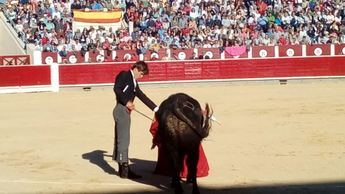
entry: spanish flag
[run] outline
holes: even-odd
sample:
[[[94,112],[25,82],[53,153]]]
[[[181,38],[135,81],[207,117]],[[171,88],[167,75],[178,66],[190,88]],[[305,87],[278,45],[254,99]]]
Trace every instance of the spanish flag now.
[[[74,16],[73,21],[77,22],[90,23],[117,23],[121,21],[122,19],[122,11],[120,10],[101,11],[89,10],[73,10]]]

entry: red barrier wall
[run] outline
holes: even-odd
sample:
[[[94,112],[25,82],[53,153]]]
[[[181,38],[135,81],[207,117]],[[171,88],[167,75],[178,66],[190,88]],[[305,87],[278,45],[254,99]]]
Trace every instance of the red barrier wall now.
[[[51,84],[50,73],[50,66],[46,65],[42,65],[38,66],[31,65],[29,66],[4,66],[0,67],[0,86],[6,87],[7,86],[19,86],[40,85],[49,85]]]
[[[84,64],[62,65],[59,66],[59,70],[60,78],[59,76],[60,85],[64,85],[85,84],[95,84],[110,83],[114,82],[114,78],[116,74],[125,69],[129,69],[132,63],[123,63],[119,64],[109,63],[92,63],[90,64]]]
[[[285,58],[257,59],[217,60],[174,61],[167,62],[159,61],[148,61],[150,71],[149,75],[143,78],[142,82],[193,80],[235,79],[248,78],[257,78],[294,77],[331,76],[345,76],[345,56],[337,57]],[[123,62],[121,63],[95,63],[64,65],[59,65],[59,73],[60,85],[74,85],[97,84],[112,84],[116,75],[122,70],[128,70],[134,62]],[[40,85],[49,85],[51,81],[50,76],[50,66],[46,65],[31,65],[29,66],[4,66],[0,67],[0,86],[17,86]]]
[[[141,81],[166,81],[189,80],[227,79],[252,78],[292,77],[321,76],[345,76],[345,57],[315,57],[311,58],[298,58],[247,60],[203,60],[193,61],[149,62],[150,73]],[[132,63],[122,63],[120,64],[108,63],[96,64],[90,64],[60,65],[60,85],[88,84],[113,83],[114,77],[119,71],[129,69]]]

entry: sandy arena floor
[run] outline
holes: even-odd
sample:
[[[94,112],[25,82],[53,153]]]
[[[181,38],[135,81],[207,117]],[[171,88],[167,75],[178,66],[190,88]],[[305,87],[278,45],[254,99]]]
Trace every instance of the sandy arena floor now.
[[[198,179],[202,193],[280,193],[345,193],[345,80],[311,80],[307,81],[288,81],[287,85],[280,85],[278,81],[262,82],[242,82],[158,85],[142,85],[142,89],[158,104],[169,95],[178,92],[185,92],[198,99],[201,104],[207,102],[212,105],[216,117],[222,124],[214,124],[210,135],[203,144],[211,169],[208,177]],[[16,193],[20,194],[43,193],[85,193],[89,194],[104,193],[152,193],[156,192],[173,193],[169,186],[169,177],[152,175],[157,155],[157,150],[151,150],[150,120],[135,112],[132,115],[132,122],[130,155],[136,171],[145,177],[137,181],[120,179],[116,174],[117,166],[111,159],[113,144],[113,129],[112,110],[115,103],[115,98],[111,87],[98,87],[86,92],[79,88],[66,88],[57,93],[0,94],[0,193]],[[137,99],[137,109],[150,116],[154,114]],[[187,194],[191,191],[190,185],[184,185]]]

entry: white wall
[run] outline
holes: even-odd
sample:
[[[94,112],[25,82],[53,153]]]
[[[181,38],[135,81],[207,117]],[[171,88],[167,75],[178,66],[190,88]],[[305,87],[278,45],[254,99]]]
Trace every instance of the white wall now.
[[[16,33],[14,29],[10,26],[2,12],[0,12],[0,56],[11,55],[21,55],[26,54],[26,53],[24,49],[24,45],[20,39],[18,38]]]

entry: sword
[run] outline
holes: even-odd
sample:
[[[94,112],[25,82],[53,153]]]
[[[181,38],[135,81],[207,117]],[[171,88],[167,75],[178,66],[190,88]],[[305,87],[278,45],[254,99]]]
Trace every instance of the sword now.
[[[145,114],[141,112],[136,109],[134,109],[134,111],[147,118],[152,121],[154,121],[154,120]]]
[[[152,121],[154,121],[154,120],[145,114],[140,111],[136,109],[133,110],[143,116]],[[210,120],[215,122],[220,125],[222,124],[216,119],[216,118],[213,114],[210,118]]]

